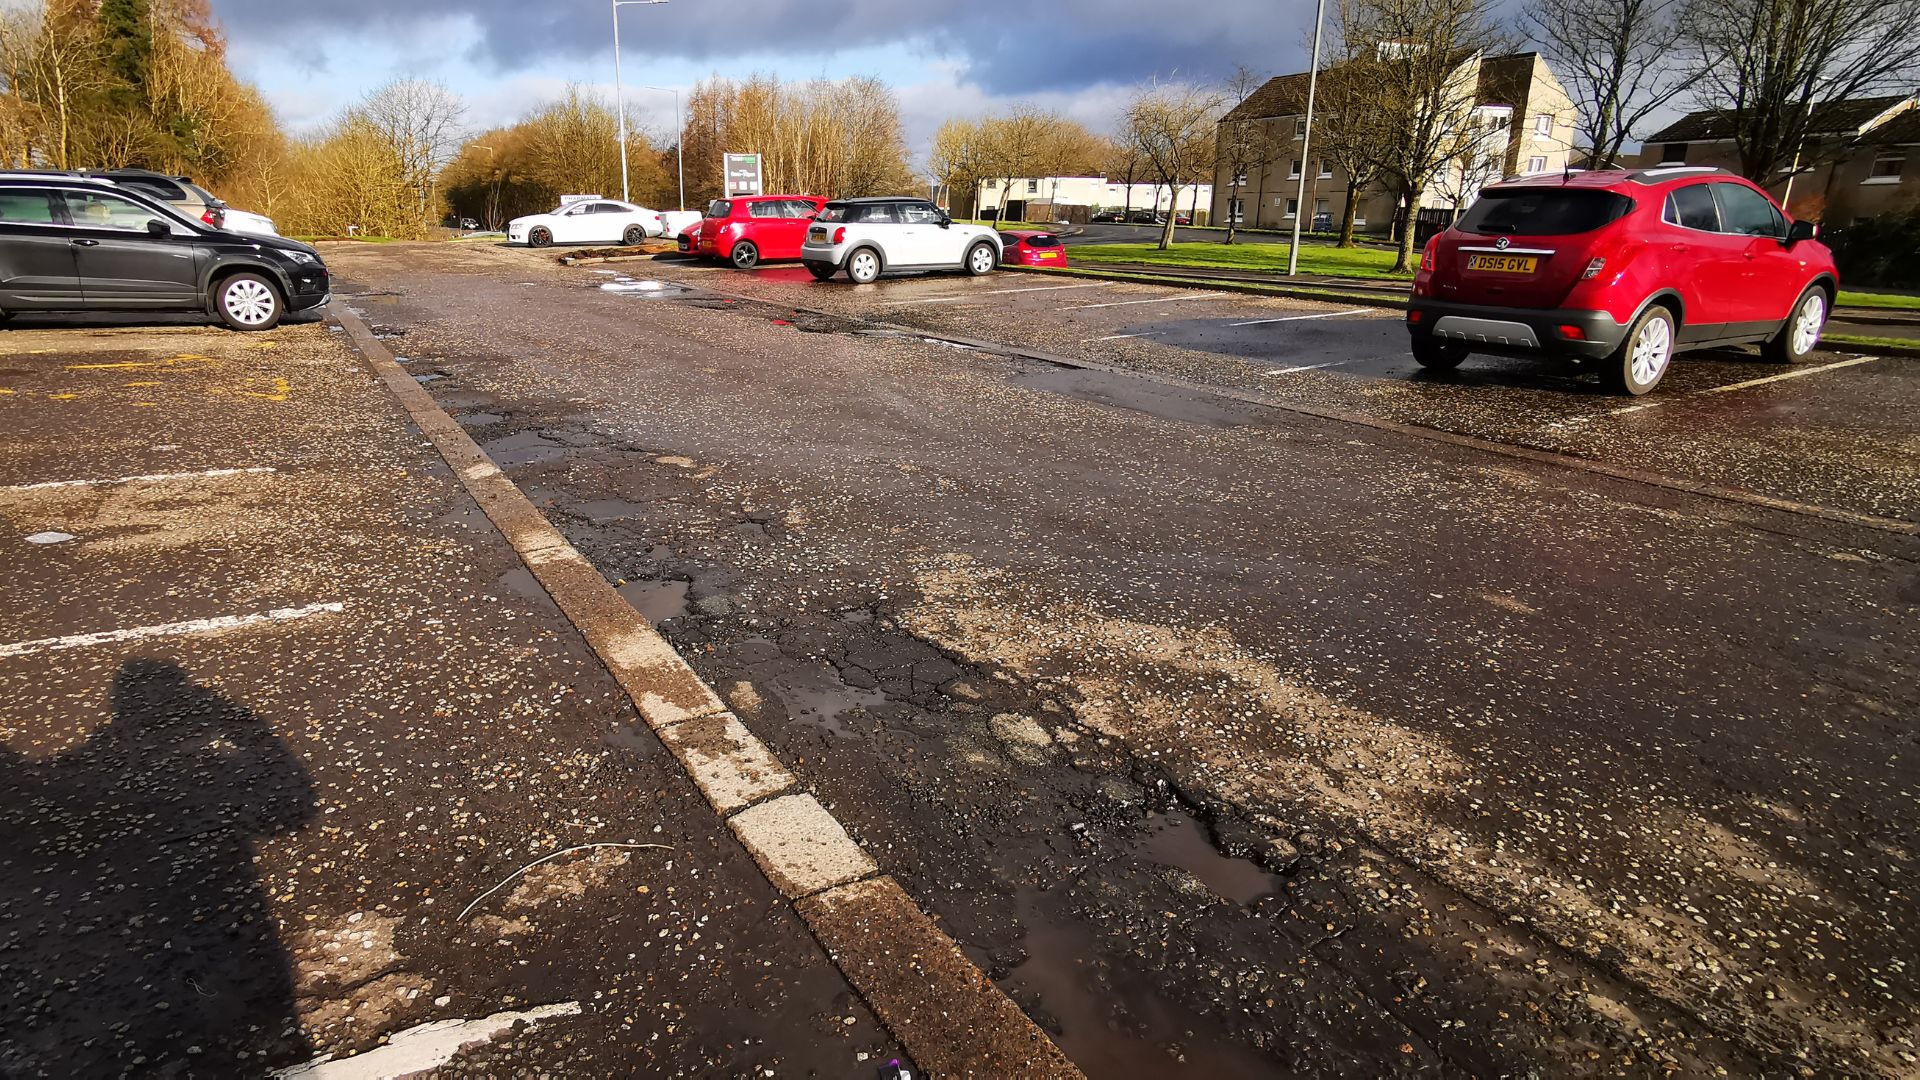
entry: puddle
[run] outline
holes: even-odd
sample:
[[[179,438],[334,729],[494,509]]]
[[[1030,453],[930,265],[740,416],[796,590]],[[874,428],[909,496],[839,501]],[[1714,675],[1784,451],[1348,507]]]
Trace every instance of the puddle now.
[[[509,591],[526,599],[545,603],[549,598],[548,594],[531,571],[524,566],[514,568],[501,575],[495,582],[495,587],[500,590]]]
[[[872,712],[887,703],[887,697],[878,691],[864,690],[846,685],[831,668],[826,668],[815,679],[807,679],[804,673],[796,672],[793,678],[774,692],[786,706],[791,721],[822,727],[837,737],[851,738],[866,737],[870,732],[857,729],[848,722],[848,714],[856,712]]]
[[[665,621],[686,615],[688,608],[689,581],[651,581],[633,581],[617,587],[616,591],[650,622],[657,625]]]
[[[1186,814],[1155,814],[1146,818],[1148,833],[1143,848],[1144,854],[1153,861],[1189,872],[1206,884],[1216,895],[1243,906],[1280,889],[1280,879],[1250,860],[1225,856],[1215,848],[1204,826]]]
[[[412,377],[416,380],[415,381],[423,385],[445,378],[444,375],[436,373],[416,375]]]
[[[1097,951],[1092,932],[1075,922],[1054,919],[1046,909],[1048,896],[1036,888],[1020,888],[1016,899],[1018,920],[1025,931],[1020,943],[1028,957],[998,983],[1019,1001],[1037,998],[1040,1011],[1054,1022],[1056,1043],[1090,1080],[1121,1078],[1148,1080],[1217,1080],[1222,1077],[1276,1075],[1283,1065],[1238,1045],[1229,1033],[1208,1018],[1154,996],[1152,979],[1109,978],[1107,966],[1094,959]],[[1170,1035],[1164,1042],[1141,1032]]]
[[[1218,428],[1225,428],[1265,423],[1266,417],[1256,408],[1138,378],[1092,370],[1050,367],[1039,371],[1016,377],[1013,382],[1024,387],[1060,394],[1093,403],[1143,413],[1165,419]]]
[[[573,508],[576,513],[593,523],[599,524],[633,518],[643,515],[649,508],[644,505],[618,499],[600,499],[582,503]]]
[[[601,291],[644,296],[660,296],[677,295],[690,291],[688,287],[675,283],[649,279],[641,280],[620,277],[596,286]]]
[[[456,418],[459,423],[469,426],[485,426],[501,422],[505,419],[504,415],[484,412],[464,414]]]
[[[499,466],[506,467],[539,463],[552,460],[564,455],[567,448],[545,438],[536,432],[523,432],[486,442],[482,447]]]

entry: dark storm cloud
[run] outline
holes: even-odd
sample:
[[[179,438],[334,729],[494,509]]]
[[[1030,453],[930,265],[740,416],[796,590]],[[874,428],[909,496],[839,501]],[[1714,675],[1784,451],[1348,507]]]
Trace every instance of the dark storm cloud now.
[[[623,9],[622,38],[630,47],[712,64],[716,70],[735,74],[731,61],[748,53],[809,55],[911,42],[966,66],[966,77],[995,95],[1060,90],[1176,72],[1195,79],[1223,75],[1240,62],[1266,73],[1303,66],[1302,45],[1312,17],[1312,0],[1220,0],[1184,5],[1158,0],[1054,0],[1040,3],[987,0],[751,0],[727,4],[680,0],[669,5]],[[436,20],[467,15],[481,29],[480,57],[508,73],[546,61],[599,55],[611,29],[607,0],[216,0],[215,7],[236,40],[283,43],[311,32],[402,35],[429,52],[436,43],[420,32]]]

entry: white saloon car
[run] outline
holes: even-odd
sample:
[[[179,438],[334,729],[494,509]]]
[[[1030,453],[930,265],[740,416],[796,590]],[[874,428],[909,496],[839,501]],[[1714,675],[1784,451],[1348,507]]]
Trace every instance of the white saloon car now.
[[[855,283],[870,283],[885,272],[960,269],[979,277],[999,267],[1002,251],[999,235],[992,228],[953,223],[947,214],[926,200],[907,197],[875,197],[830,201],[809,227],[800,253],[803,262],[816,279],[826,281],[843,269]]]
[[[566,205],[548,213],[514,219],[507,225],[508,241],[538,247],[560,244],[622,243],[634,246],[647,238],[663,236],[664,226],[659,212],[629,203],[595,198]]]

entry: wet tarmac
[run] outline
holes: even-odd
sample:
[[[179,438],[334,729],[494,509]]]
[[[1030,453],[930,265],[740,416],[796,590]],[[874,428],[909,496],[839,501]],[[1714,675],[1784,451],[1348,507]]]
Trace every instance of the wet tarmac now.
[[[1914,921],[1916,545],[1910,536],[1411,437],[1205,392],[1209,386],[1314,403],[1914,521],[1912,366],[1883,360],[1728,390],[1776,371],[1744,356],[1695,356],[1637,413],[1563,373],[1497,360],[1442,381],[1404,374],[1380,319],[1314,305],[1199,297],[1131,285],[1046,293],[1028,276],[902,278],[855,289],[693,267],[654,267],[701,290],[664,303],[580,289],[582,277],[526,253],[397,246],[336,256],[361,305],[449,376],[428,388],[449,409],[488,413],[513,477],[612,582],[687,584],[662,624],[678,648],[880,861],[1092,1076],[1450,1073],[1909,1073],[1915,1028]],[[923,340],[961,335],[1100,360],[1107,374]]]

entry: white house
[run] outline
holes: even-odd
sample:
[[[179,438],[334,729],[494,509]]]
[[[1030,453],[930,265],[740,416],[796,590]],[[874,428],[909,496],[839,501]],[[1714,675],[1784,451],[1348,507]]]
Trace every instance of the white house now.
[[[983,179],[976,192],[976,208],[981,215],[1006,208],[1002,218],[1017,220],[1084,220],[1090,213],[1108,209],[1152,209],[1164,214],[1177,207],[1180,213],[1192,213],[1196,207],[1204,218],[1212,202],[1212,184],[1182,185],[1176,192],[1162,185],[1138,183],[1131,185],[1113,182],[1104,177],[1043,177],[1013,179],[1010,184],[1002,178]]]

